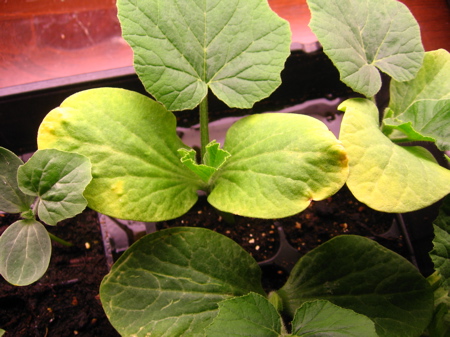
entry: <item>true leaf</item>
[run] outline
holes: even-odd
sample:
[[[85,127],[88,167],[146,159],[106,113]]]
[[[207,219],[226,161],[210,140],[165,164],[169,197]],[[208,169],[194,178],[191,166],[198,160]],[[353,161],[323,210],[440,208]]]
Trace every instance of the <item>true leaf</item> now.
[[[23,165],[23,161],[12,152],[0,146],[0,210],[9,213],[18,213],[27,211],[30,207],[34,200],[34,197],[25,194],[19,189],[17,181],[17,171],[19,166]]]
[[[368,317],[375,323],[377,333],[381,337],[409,337],[420,336],[430,321],[433,311],[433,294],[431,288],[426,280],[412,264],[402,257],[371,240],[360,236],[347,235],[335,237],[304,255],[295,266],[291,273],[287,282],[278,292],[283,300],[285,309],[289,315],[293,316],[296,309],[306,302],[320,299],[329,301],[341,307],[349,309]]]
[[[270,8],[267,1],[253,0],[240,1],[236,0],[223,1],[215,0],[166,0],[130,1],[118,0],[118,13],[124,37],[134,51],[134,63],[137,74],[147,90],[170,110],[180,110],[193,108],[201,102],[210,88],[216,96],[231,107],[249,108],[257,101],[268,96],[281,82],[279,75],[290,52],[290,31],[288,23],[276,15]]]
[[[189,149],[182,148],[177,151],[181,156],[181,162],[192,171],[198,175],[204,182],[208,183],[210,178],[225,162],[230,155],[227,151],[220,149],[220,144],[214,140],[207,145],[206,146],[206,152],[204,156],[203,164],[197,164],[196,159],[196,151],[193,149]]]
[[[435,100],[450,99],[450,53],[445,50],[441,49],[439,50],[426,52],[422,67],[415,78],[406,82],[391,81],[390,88],[390,96],[389,109],[392,111],[390,117],[397,117],[407,111],[408,108],[416,102],[422,100]]]
[[[38,213],[40,220],[50,225],[55,225],[60,221],[74,216],[80,213],[85,209],[87,202],[83,195],[84,190],[91,180],[91,164],[87,158],[78,154],[65,152],[53,149],[39,150],[29,159],[27,163],[21,166],[18,171],[18,183],[21,190],[26,194],[38,197]]]
[[[251,292],[250,294],[243,296],[225,300],[219,303],[219,313],[214,319],[212,324],[206,329],[206,337],[251,337],[255,336],[262,337],[279,337],[282,332],[282,324],[281,317],[272,304],[265,297]]]
[[[444,200],[440,208],[438,217],[436,219],[433,224],[435,236],[433,240],[433,250],[429,253],[432,259],[436,270],[438,271],[442,278],[442,284],[448,292],[450,289],[450,196],[447,196]]]
[[[367,317],[357,313],[349,309],[342,308],[328,301],[322,300],[307,302],[303,303],[301,307],[296,311],[295,316],[292,322],[292,334],[296,336],[321,337],[323,336],[332,337],[379,337],[376,332],[374,323]]]
[[[415,79],[404,83],[400,83],[396,81],[391,82],[389,107],[386,109],[383,121],[383,132],[391,138],[397,141],[419,141],[423,140],[428,141],[435,142],[439,149],[445,151],[450,149],[449,137],[450,103],[450,54],[444,50],[439,50],[426,53],[423,66]],[[398,130],[402,133],[395,133],[394,130]]]
[[[349,160],[350,172],[347,182],[348,187],[358,200],[377,210],[387,212],[408,212],[426,207],[441,199],[450,192],[450,171],[440,166],[428,155],[423,153],[423,149],[415,147],[402,147],[395,144],[380,131],[378,117],[378,109],[371,101],[363,99],[351,99],[342,103],[338,109],[345,111],[339,137],[347,151]]]
[[[119,218],[143,221],[160,221],[175,218],[187,212],[197,200],[197,190],[204,188],[202,180],[180,162],[177,150],[186,147],[177,136],[175,116],[155,101],[143,95],[127,90],[111,88],[102,88],[80,92],[67,98],[60,107],[53,110],[46,116],[39,129],[38,140],[39,148],[52,148],[79,153],[89,158],[92,164],[92,182],[88,185],[84,194],[88,202],[89,207],[102,213]]]
[[[312,15],[310,26],[322,45],[325,53],[329,56],[339,71],[342,81],[356,91],[368,97],[374,96],[381,87],[381,78],[378,69],[389,75],[398,81],[411,80],[417,73],[421,66],[424,53],[418,24],[406,6],[397,0],[307,0]]]
[[[173,228],[147,235],[135,243],[122,255],[102,282],[100,290],[101,299],[104,309],[113,325],[122,335],[131,336],[204,336],[204,330],[217,314],[219,301],[252,292],[264,294],[261,284],[261,271],[255,260],[237,244],[228,238],[215,232],[202,228]]]
[[[348,166],[346,153],[342,145],[321,121],[311,117],[303,115],[276,113],[268,113],[245,117],[234,124],[227,132],[224,149],[232,155],[211,178],[211,192],[207,200],[215,207],[226,212],[247,216],[262,218],[273,218],[290,216],[304,210],[312,200],[322,200],[337,192],[345,182],[348,174]]]
[[[15,285],[24,286],[32,283],[40,279],[47,269],[49,264],[51,253],[51,243],[48,233],[42,224],[35,220],[21,220],[12,224],[5,230],[0,238],[0,274],[9,282]]]

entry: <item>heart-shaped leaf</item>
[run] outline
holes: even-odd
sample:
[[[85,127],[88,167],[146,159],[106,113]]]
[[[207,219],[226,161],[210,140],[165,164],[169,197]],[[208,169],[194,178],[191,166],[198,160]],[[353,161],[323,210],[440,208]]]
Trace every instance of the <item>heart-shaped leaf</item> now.
[[[87,202],[83,195],[84,190],[91,180],[91,165],[88,158],[78,154],[65,152],[53,149],[39,150],[29,159],[27,163],[21,166],[18,171],[18,181],[20,189],[26,194],[38,197],[38,213],[40,220],[50,225],[55,225],[60,221],[74,216],[80,213],[85,209]]]
[[[24,286],[32,283],[38,280],[44,274],[48,267],[51,255],[51,242],[48,233],[43,225],[35,220],[20,220],[9,226],[4,232],[0,238],[0,274],[9,282],[15,285]]]
[[[164,0],[132,1],[118,0],[118,13],[124,37],[134,51],[134,63],[137,74],[147,90],[170,110],[180,110],[193,108],[201,102],[210,88],[216,96],[231,107],[249,108],[256,102],[266,97],[280,85],[280,73],[290,52],[290,31],[288,23],[273,12],[266,1],[256,0],[239,1],[235,0],[222,1],[218,0]]]
[[[430,156],[424,155],[423,149],[415,147],[402,147],[395,144],[380,131],[378,117],[378,110],[372,101],[364,99],[351,99],[342,103],[339,109],[345,111],[339,137],[347,151],[349,159],[350,173],[347,182],[348,187],[356,198],[370,207],[377,210],[387,212],[408,212],[426,207],[441,199],[450,192],[450,171],[438,165]]]
[[[301,258],[292,271],[287,282],[278,292],[282,299],[287,313],[292,316],[303,303],[319,299],[329,301],[341,307],[349,309],[368,317],[375,323],[377,333],[381,337],[418,337],[424,331],[431,319],[433,311],[433,293],[427,281],[413,265],[404,258],[369,239],[360,236],[347,235],[335,237],[311,251]]]
[[[228,238],[213,231],[202,228],[173,228],[147,235],[135,243],[122,255],[102,282],[100,292],[102,304],[113,326],[124,336],[182,336],[187,337],[196,336],[204,336],[204,330],[218,313],[218,303],[225,299],[244,295],[250,292],[264,294],[261,284],[261,271],[256,261],[237,244]]]
[[[9,213],[18,213],[28,211],[35,198],[25,194],[19,189],[17,181],[17,172],[19,167],[23,165],[23,161],[12,152],[0,146],[0,210]]]
[[[378,69],[386,73],[398,81],[412,80],[421,67],[424,54],[424,50],[421,41],[419,25],[406,6],[397,0],[308,0],[308,4],[311,11],[311,19],[310,26],[322,45],[325,53],[329,56],[339,71],[342,81],[356,91],[368,97],[374,96],[381,89],[381,78]]]
[[[199,177],[185,167],[180,161],[177,150],[186,147],[176,134],[176,121],[174,115],[152,99],[131,91],[111,88],[101,88],[80,92],[66,99],[59,108],[54,109],[46,116],[39,129],[38,140],[39,148],[52,148],[79,153],[89,158],[92,164],[92,181],[86,189],[85,194],[89,207],[105,214],[119,218],[143,221],[160,221],[174,218],[187,212],[197,200],[197,190],[202,189],[203,183]]]
[[[374,323],[367,317],[357,313],[349,309],[342,308],[324,300],[317,300],[319,301],[305,302],[296,312],[292,324],[292,332],[293,336],[297,336],[320,337],[324,336],[331,337],[379,337],[376,332]]]
[[[321,121],[305,115],[274,113],[268,113],[245,117],[234,124],[227,132],[224,149],[232,155],[211,178],[211,193],[207,199],[213,206],[223,211],[251,217],[266,218],[274,218],[290,216],[304,210],[312,200],[322,200],[337,192],[344,184],[348,174],[348,167],[346,153],[342,145]]]
[[[281,317],[272,304],[264,297],[255,293],[251,293],[247,295],[226,300],[219,303],[219,312],[211,325],[207,329],[206,337],[251,337],[255,336],[262,337],[277,337],[281,336],[283,326]]]

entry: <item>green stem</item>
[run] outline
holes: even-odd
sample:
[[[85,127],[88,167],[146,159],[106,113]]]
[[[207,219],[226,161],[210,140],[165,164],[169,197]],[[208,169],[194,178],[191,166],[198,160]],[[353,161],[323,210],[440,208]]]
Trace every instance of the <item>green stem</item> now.
[[[56,236],[49,232],[48,231],[49,236],[52,240],[61,244],[67,247],[69,247],[73,246],[73,244],[62,239]]]
[[[203,159],[206,152],[206,146],[209,142],[209,130],[208,125],[209,121],[208,116],[208,96],[207,94],[200,104],[199,108],[200,118],[200,126],[201,148],[201,163],[203,163]]]

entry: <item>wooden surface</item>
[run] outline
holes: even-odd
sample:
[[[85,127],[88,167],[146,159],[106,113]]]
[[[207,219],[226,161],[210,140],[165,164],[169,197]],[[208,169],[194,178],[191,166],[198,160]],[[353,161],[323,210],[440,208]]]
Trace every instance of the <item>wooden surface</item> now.
[[[42,0],[38,1],[20,0],[7,0],[0,3],[0,88],[56,78],[128,66],[132,65],[132,52],[120,36],[120,27],[117,20],[114,0]],[[408,6],[420,24],[423,42],[426,50],[442,48],[450,50],[450,9],[446,0],[400,0]],[[305,0],[268,0],[272,9],[289,22],[292,30],[293,42],[307,45],[315,42],[316,38],[308,26],[310,14]]]

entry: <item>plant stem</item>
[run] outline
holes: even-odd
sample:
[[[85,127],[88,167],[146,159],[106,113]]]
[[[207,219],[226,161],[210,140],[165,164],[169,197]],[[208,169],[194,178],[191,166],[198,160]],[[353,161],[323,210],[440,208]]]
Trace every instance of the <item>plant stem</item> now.
[[[48,231],[49,236],[52,240],[61,244],[67,247],[69,247],[73,246],[73,244],[62,239],[56,236],[49,232]]]
[[[208,94],[207,94],[200,104],[199,108],[200,120],[200,126],[201,148],[201,163],[203,163],[203,159],[206,152],[206,146],[209,142],[209,130],[208,125],[209,121],[208,116]]]

